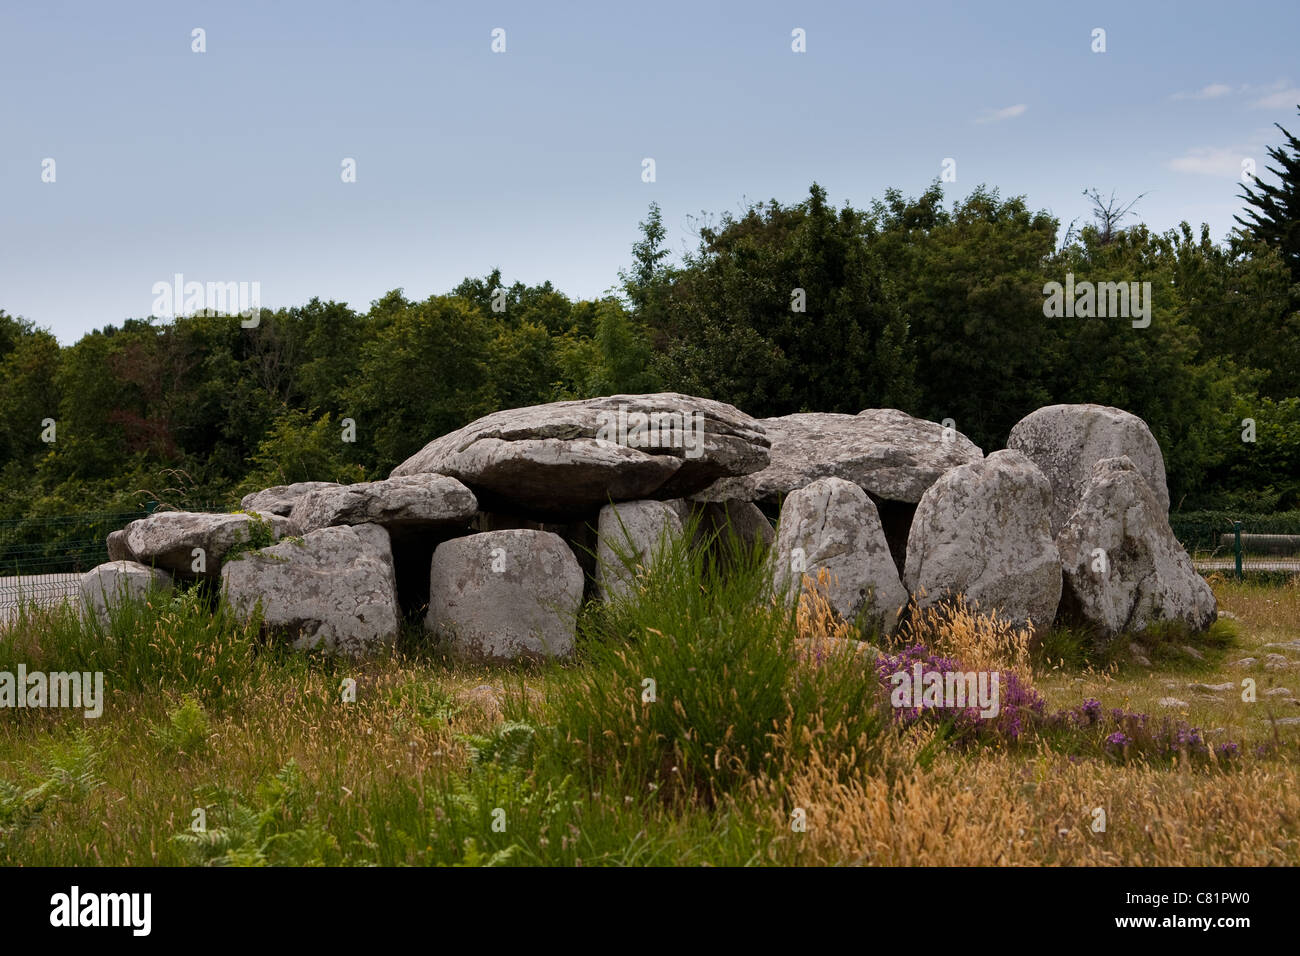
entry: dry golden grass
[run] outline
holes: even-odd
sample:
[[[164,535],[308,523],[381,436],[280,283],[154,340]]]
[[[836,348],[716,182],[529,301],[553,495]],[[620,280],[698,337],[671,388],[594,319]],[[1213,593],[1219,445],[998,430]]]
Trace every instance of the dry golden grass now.
[[[1193,866],[1294,865],[1300,862],[1300,772],[1294,764],[1259,766],[1229,774],[1073,762],[1058,753],[1029,756],[992,753],[969,758],[943,754],[926,770],[917,769],[893,779],[880,773],[844,780],[832,760],[816,754],[784,782],[785,802],[772,813],[773,826],[788,823],[793,807],[804,808],[808,830],[781,838],[798,863],[823,865],[1090,865]],[[1104,832],[1094,831],[1098,808],[1104,812]]]
[[[192,755],[164,751],[150,733],[180,700],[148,694],[120,695],[92,729],[104,756],[96,770],[103,783],[81,802],[60,802],[57,814],[38,817],[9,852],[21,860],[23,847],[65,843],[71,833],[93,834],[93,839],[80,838],[74,856],[78,862],[97,865],[147,865],[175,861],[168,855],[170,836],[189,827],[193,809],[203,804],[202,792],[215,783],[236,793],[249,794],[292,759],[310,780],[332,780],[337,792],[318,795],[322,804],[364,802],[375,788],[409,784],[413,793],[423,792],[424,785],[466,770],[470,755],[460,735],[486,732],[500,715],[469,690],[482,682],[482,673],[446,673],[446,681],[434,681],[428,668],[389,665],[363,665],[355,672],[356,702],[342,703],[339,682],[314,671],[291,684],[278,680],[247,693],[229,715],[212,715],[206,747]],[[14,778],[19,768],[38,774],[38,751],[22,746],[34,730],[30,723],[0,732],[0,777]],[[450,704],[451,719],[441,719],[412,688],[428,688],[439,696],[428,703]],[[38,715],[54,731],[67,722],[61,714]],[[27,759],[3,760],[5,752],[27,754]]]
[[[797,625],[800,639],[816,643],[830,639],[857,639],[857,632],[852,622],[845,621],[832,609],[829,593],[836,582],[827,568],[820,568],[815,577],[807,574],[803,576],[797,610]]]
[[[954,658],[973,670],[998,670],[1013,671],[1027,683],[1032,679],[1029,650],[1030,632],[1018,628],[1006,619],[980,612],[961,595],[954,599],[919,610],[914,607],[900,631],[900,637],[905,643],[922,642],[937,654]]]
[[[1210,578],[1221,607],[1249,623],[1251,635],[1258,643],[1300,639],[1300,575],[1291,576],[1287,583],[1277,586],[1265,586],[1235,582],[1220,575]]]
[[[1235,739],[1246,749],[1263,740],[1282,745],[1273,757],[1254,758],[1237,770],[1169,768],[1077,759],[1041,748],[1036,753],[987,751],[966,755],[942,751],[929,762],[914,760],[930,741],[933,727],[885,735],[870,773],[847,773],[844,742],[826,733],[811,757],[788,763],[777,778],[756,781],[753,799],[771,806],[770,821],[776,836],[770,858],[818,865],[1126,865],[1227,866],[1300,864],[1300,770],[1295,743],[1300,727],[1275,728],[1270,717],[1292,714],[1265,690],[1284,685],[1300,688],[1300,666],[1272,669],[1234,666],[1240,658],[1263,659],[1266,644],[1300,638],[1300,587],[1271,588],[1214,581],[1221,605],[1241,618],[1241,635],[1221,665],[1193,670],[1115,666],[1082,674],[1058,668],[1039,678],[1052,706],[1068,708],[1093,695],[1105,705],[1184,719],[1207,730],[1211,740]],[[1028,641],[1009,626],[957,603],[913,615],[903,640],[917,639],[972,666],[1010,668],[1031,679]],[[1258,682],[1259,696],[1255,703],[1242,702],[1238,688],[1246,675]],[[1188,687],[1233,682],[1233,692],[1194,693]],[[791,832],[790,819],[795,807],[806,813],[807,832]],[[1157,700],[1177,695],[1189,700],[1186,709],[1161,707]],[[807,614],[810,636],[824,632],[819,614]]]
[[[834,579],[826,568],[820,568],[815,578],[807,573],[803,577],[796,612],[796,633],[795,646],[801,660],[816,662],[826,660],[831,654],[859,654],[866,658],[874,659],[875,649],[870,645],[860,641],[858,631],[853,622],[846,621],[833,609],[829,595]]]

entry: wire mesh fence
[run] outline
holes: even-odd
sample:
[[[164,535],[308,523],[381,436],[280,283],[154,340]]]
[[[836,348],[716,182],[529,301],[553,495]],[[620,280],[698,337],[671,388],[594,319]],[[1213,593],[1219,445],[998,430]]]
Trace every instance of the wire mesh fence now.
[[[0,621],[10,617],[23,602],[49,606],[78,595],[80,576],[108,560],[106,540],[110,533],[123,528],[133,520],[147,516],[151,510],[0,519]],[[228,509],[214,506],[203,510],[218,512]]]
[[[106,539],[109,533],[146,514],[137,512],[45,516],[0,520],[0,614],[9,615],[24,601],[44,605],[55,604],[76,594],[80,575],[107,560]]]
[[[1267,516],[1254,518],[1246,517],[1239,520],[1191,523],[1172,522],[1176,533],[1198,569],[1209,572],[1226,572],[1240,578],[1247,573],[1267,573],[1300,574],[1300,534],[1275,533],[1268,530]]]

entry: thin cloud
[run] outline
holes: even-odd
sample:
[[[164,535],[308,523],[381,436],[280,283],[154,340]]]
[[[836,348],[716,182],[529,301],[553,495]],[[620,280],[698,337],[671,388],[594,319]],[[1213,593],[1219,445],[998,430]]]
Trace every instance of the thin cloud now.
[[[1280,79],[1271,83],[1263,84],[1241,84],[1235,87],[1224,83],[1212,83],[1194,92],[1181,91],[1172,95],[1172,100],[1202,100],[1215,99],[1231,95],[1236,95],[1253,98],[1248,105],[1251,109],[1266,109],[1271,110],[1286,109],[1300,104],[1300,88],[1285,79]]]
[[[1180,172],[1224,178],[1238,178],[1241,173],[1243,160],[1254,155],[1250,150],[1241,148],[1195,147],[1188,150],[1185,155],[1171,159],[1165,164],[1169,169]]]
[[[1230,85],[1219,83],[1212,83],[1195,92],[1181,92],[1174,94],[1172,98],[1176,100],[1195,99],[1209,99],[1216,98],[1230,94],[1234,90]]]
[[[1000,122],[1020,116],[1027,110],[1027,104],[1018,104],[1001,109],[986,111],[983,115],[974,121],[978,123],[987,123]]]
[[[1300,104],[1300,87],[1289,87],[1266,95],[1256,100],[1250,104],[1253,109],[1283,109]]]

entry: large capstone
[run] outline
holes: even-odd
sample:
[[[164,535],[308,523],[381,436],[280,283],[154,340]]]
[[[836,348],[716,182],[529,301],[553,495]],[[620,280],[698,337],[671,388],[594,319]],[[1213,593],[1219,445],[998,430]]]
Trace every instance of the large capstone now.
[[[1077,507],[1090,481],[1094,465],[1104,459],[1127,456],[1145,479],[1158,505],[1167,513],[1170,505],[1163,457],[1158,443],[1143,419],[1121,409],[1093,404],[1061,404],[1041,408],[1025,417],[1012,428],[1007,443],[1008,448],[1022,452],[1034,462],[1050,482],[1054,497],[1051,520],[1053,534],[1058,533]]]
[[[1194,630],[1206,629],[1217,617],[1217,602],[1209,585],[1198,573],[1170,527],[1167,512],[1138,467],[1126,456],[1097,461],[1078,505],[1056,539],[1064,571],[1063,615],[1093,626],[1106,636],[1140,631],[1158,620],[1178,620]]]
[[[426,626],[458,657],[484,662],[499,662],[522,658],[563,657],[573,650],[577,615],[583,596],[583,573],[568,545],[555,533],[529,530],[505,530],[480,533],[445,541],[434,552],[430,570],[430,595]]]
[[[265,512],[287,517],[299,499],[309,492],[325,489],[341,487],[337,482],[315,481],[307,481],[271,487],[245,496],[241,501],[241,510],[248,512]]]
[[[226,563],[222,570],[225,599],[238,614],[250,615],[260,604],[264,629],[304,650],[316,649],[356,657],[396,641],[400,619],[389,534],[377,524],[323,528],[258,551],[247,552]]]
[[[303,534],[323,527],[375,523],[390,529],[428,530],[467,525],[477,512],[478,503],[473,493],[458,480],[438,474],[418,474],[398,478],[311,490],[298,499],[289,517],[290,525],[294,533]]]
[[[125,537],[114,542],[115,550],[122,548],[137,561],[162,568],[182,576],[214,578],[218,575],[227,552],[233,549],[255,548],[277,541],[287,533],[288,522],[284,517],[270,514],[218,514],[183,512],[161,512],[131,522],[125,530]]]
[[[720,480],[695,498],[712,501],[738,500],[776,502],[791,492],[823,477],[837,477],[854,483],[876,498],[909,503],[917,503],[928,487],[950,468],[982,459],[981,449],[953,428],[916,418],[896,409],[867,409],[856,415],[825,413],[801,413],[759,420],[771,443],[769,466],[746,476]]]
[[[125,529],[111,531],[106,540],[106,549],[110,561],[133,561],[134,557],[127,543],[127,535]]]
[[[1021,627],[1046,628],[1055,617],[1062,591],[1060,557],[1050,529],[1051,486],[1033,462],[1019,452],[1006,450],[948,471],[928,489],[918,505],[908,544],[904,582],[921,608],[962,594],[983,613],[997,613]]]
[[[840,478],[822,478],[795,491],[786,498],[778,525],[772,554],[774,587],[791,599],[816,585],[819,571],[826,570],[826,596],[832,609],[845,620],[853,620],[865,609],[871,622],[886,632],[894,629],[901,608],[907,604],[908,596],[899,579],[874,503],[858,485]]]
[[[392,471],[393,478],[430,472],[455,477],[473,489],[485,509],[562,520],[584,516],[613,501],[680,498],[702,490],[720,478],[748,474],[768,465],[768,441],[757,421],[725,403],[673,393],[644,395],[620,395],[498,411],[434,441]]]

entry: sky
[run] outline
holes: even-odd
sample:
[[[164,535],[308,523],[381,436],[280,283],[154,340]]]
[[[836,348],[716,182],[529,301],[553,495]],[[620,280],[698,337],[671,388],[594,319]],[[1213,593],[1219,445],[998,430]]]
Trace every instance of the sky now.
[[[660,203],[673,253],[692,247],[699,220],[764,199],[798,203],[816,180],[836,205],[867,206],[891,187],[919,195],[955,159],[955,181],[944,184],[950,202],[984,183],[1068,222],[1089,216],[1084,188],[1139,201],[1137,217],[1157,230],[1205,222],[1219,241],[1233,228],[1244,159],[1264,174],[1267,146],[1281,143],[1277,122],[1300,135],[1300,5],[1294,2],[946,3],[688,2],[623,3],[247,2],[15,2],[0,7],[0,308],[51,330],[66,345],[92,329],[152,314],[159,281],[257,282],[267,309],[332,298],[362,310],[392,288],[420,299],[500,267],[507,282],[550,282],[573,298],[599,297],[617,283],[650,202]],[[355,161],[355,182],[343,182],[345,161]]]

